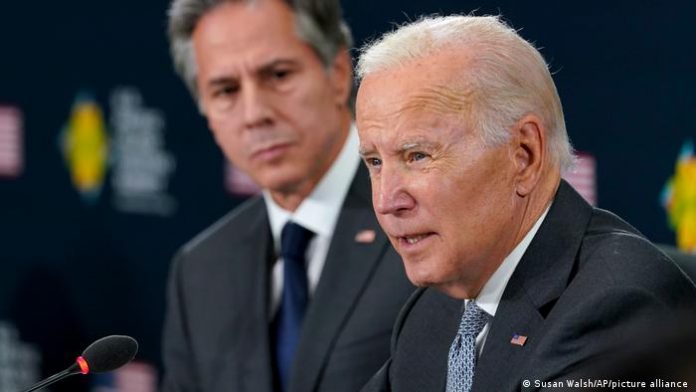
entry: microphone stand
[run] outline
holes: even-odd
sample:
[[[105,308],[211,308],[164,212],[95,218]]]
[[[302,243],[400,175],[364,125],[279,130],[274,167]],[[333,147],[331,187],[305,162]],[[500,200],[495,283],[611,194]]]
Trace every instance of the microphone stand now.
[[[34,391],[40,389],[60,380],[69,376],[81,373],[80,369],[77,362],[70,367],[42,381],[23,391],[24,392],[29,392]]]

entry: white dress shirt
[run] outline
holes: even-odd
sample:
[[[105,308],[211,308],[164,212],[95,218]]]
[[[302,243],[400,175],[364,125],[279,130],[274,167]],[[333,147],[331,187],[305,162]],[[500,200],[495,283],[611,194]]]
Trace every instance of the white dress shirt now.
[[[266,203],[276,254],[280,254],[281,231],[285,224],[290,220],[312,231],[315,235],[309,243],[305,257],[308,280],[309,298],[313,295],[319,280],[342,205],[360,163],[359,151],[359,142],[356,129],[352,126],[341,151],[327,173],[323,177],[309,196],[303,200],[294,213],[285,210],[275,203],[267,190],[262,191]],[[270,313],[272,319],[280,304],[283,288],[283,261],[280,257],[273,266],[271,277],[271,293]]]
[[[505,259],[483,287],[481,291],[475,300],[477,305],[483,310],[491,316],[488,322],[477,336],[476,343],[477,355],[480,355],[490,328],[490,323],[495,315],[504,291],[510,278],[546,216],[550,208],[550,205],[539,218],[525,236]]]

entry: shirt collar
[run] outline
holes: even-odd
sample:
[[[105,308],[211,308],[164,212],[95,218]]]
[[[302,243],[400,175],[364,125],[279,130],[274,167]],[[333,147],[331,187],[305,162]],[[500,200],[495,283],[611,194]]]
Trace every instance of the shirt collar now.
[[[314,232],[316,235],[331,237],[344,200],[359,165],[360,159],[358,152],[359,141],[355,127],[352,125],[341,151],[327,173],[323,177],[308,197],[303,200],[294,213],[286,210],[279,206],[272,198],[268,190],[263,190],[263,195],[267,209],[273,237],[277,249],[279,248],[280,236],[282,229],[289,219]]]
[[[476,300],[477,305],[487,313],[493,317],[496,312],[504,291],[510,278],[546,216],[550,208],[550,204],[525,236],[505,259],[486,283],[477,297]]]

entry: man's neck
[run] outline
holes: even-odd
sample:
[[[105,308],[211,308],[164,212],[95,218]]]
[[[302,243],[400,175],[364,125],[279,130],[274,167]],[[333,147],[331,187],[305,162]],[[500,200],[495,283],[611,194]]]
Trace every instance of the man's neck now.
[[[511,253],[524,238],[548,208],[554,198],[560,183],[560,175],[556,172],[552,172],[544,175],[545,181],[538,186],[534,192],[526,196],[525,205],[523,210],[516,225],[517,231],[515,235],[508,238],[505,243],[501,242],[497,254],[488,259],[489,261],[481,265],[480,274],[471,278],[472,280],[463,284],[459,282],[453,285],[446,287],[443,291],[453,298],[466,299],[474,299],[479,295],[482,289],[502,263],[507,255]],[[497,262],[490,262],[490,260],[497,260]]]

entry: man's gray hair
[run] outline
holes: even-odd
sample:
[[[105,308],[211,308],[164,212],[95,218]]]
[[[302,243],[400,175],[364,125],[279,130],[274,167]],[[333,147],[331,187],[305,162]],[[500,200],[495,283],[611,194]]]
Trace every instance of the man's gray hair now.
[[[489,146],[499,145],[509,140],[511,126],[526,114],[534,113],[540,116],[547,129],[547,151],[554,162],[563,170],[570,169],[574,160],[572,148],[568,139],[561,103],[554,83],[545,61],[537,49],[518,35],[516,31],[507,25],[496,16],[473,16],[456,15],[443,17],[425,17],[413,23],[402,26],[362,48],[357,67],[357,77],[361,79],[372,73],[399,67],[414,60],[422,59],[445,50],[467,50],[467,68],[463,79],[474,92],[471,112],[466,114],[474,127],[480,131],[484,142]]]
[[[296,19],[296,28],[298,37],[309,44],[327,68],[331,65],[335,57],[341,49],[349,49],[352,45],[352,36],[349,28],[343,19],[339,0],[277,0],[283,1],[294,11]],[[196,82],[197,72],[192,42],[192,35],[199,21],[205,14],[221,4],[229,2],[239,2],[252,3],[257,0],[173,0],[168,11],[168,33],[171,53],[176,71],[184,81],[194,98],[198,99]]]

